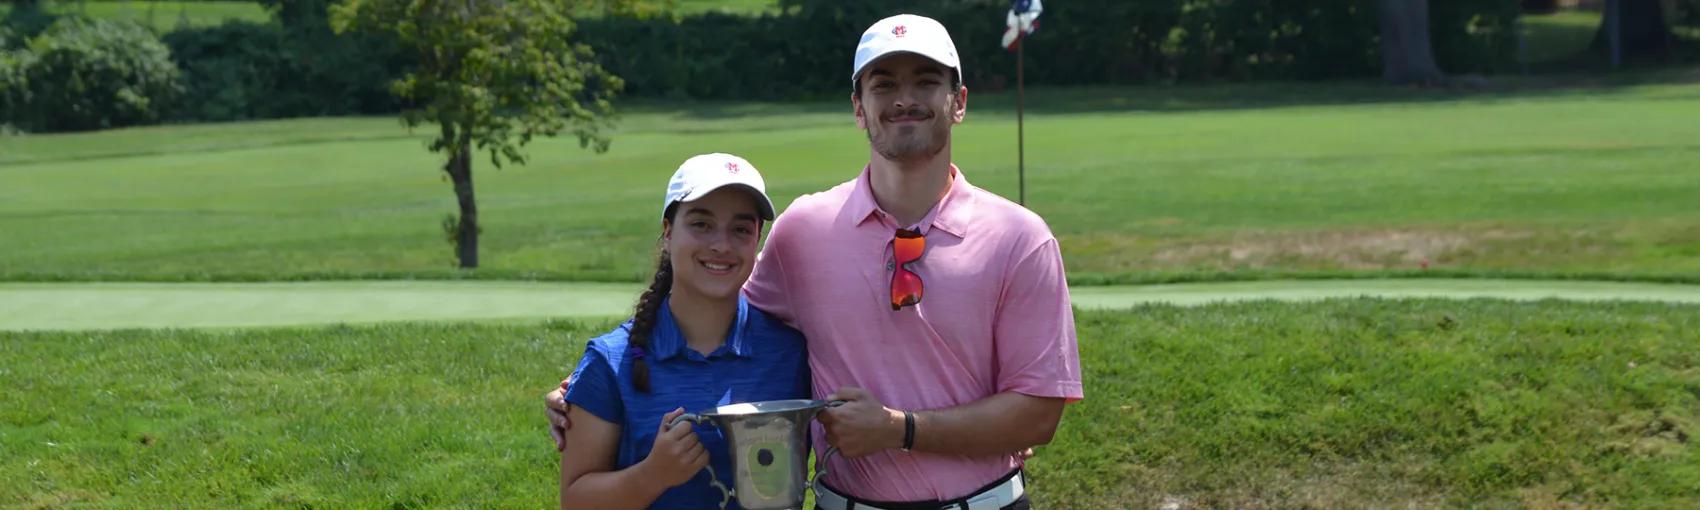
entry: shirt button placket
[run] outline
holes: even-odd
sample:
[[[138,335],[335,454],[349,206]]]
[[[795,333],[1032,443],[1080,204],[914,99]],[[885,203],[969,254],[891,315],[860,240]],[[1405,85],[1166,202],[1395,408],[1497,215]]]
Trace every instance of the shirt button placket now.
[[[719,382],[721,378],[719,372],[719,367],[708,358],[704,356],[703,360],[705,369],[702,373],[703,380],[698,386],[706,398],[702,400],[712,400],[712,405],[719,405],[719,399],[716,393],[716,389],[720,387]]]

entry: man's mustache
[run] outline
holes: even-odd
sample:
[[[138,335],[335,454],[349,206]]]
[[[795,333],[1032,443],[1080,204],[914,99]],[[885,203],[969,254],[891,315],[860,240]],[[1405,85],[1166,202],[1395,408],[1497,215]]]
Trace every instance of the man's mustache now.
[[[933,113],[927,110],[917,107],[911,108],[885,116],[883,120],[887,122],[901,120],[929,120],[933,117]]]

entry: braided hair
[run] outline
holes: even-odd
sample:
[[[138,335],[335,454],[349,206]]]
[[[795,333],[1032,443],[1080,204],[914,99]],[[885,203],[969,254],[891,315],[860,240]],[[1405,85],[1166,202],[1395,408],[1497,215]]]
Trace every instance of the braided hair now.
[[[637,303],[628,341],[637,355],[633,363],[633,383],[637,390],[644,393],[650,392],[649,368],[644,355],[649,348],[651,332],[655,324],[662,303],[670,293],[673,282],[673,268],[670,254],[664,248],[660,250],[658,265],[652,283],[642,294]]]

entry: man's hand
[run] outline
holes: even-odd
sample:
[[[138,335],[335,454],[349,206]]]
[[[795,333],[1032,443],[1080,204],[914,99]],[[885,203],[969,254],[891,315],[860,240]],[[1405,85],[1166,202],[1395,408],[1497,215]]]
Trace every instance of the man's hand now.
[[[566,444],[565,432],[572,427],[567,415],[572,405],[563,400],[565,391],[571,381],[570,377],[561,382],[560,387],[546,394],[546,416],[550,424],[550,434],[557,444],[557,452],[564,451]]]
[[[859,458],[889,449],[901,447],[905,432],[903,412],[884,407],[872,394],[860,388],[844,387],[828,397],[828,401],[843,400],[845,404],[823,410],[818,417],[825,429],[827,444],[837,447],[839,456],[849,459]]]

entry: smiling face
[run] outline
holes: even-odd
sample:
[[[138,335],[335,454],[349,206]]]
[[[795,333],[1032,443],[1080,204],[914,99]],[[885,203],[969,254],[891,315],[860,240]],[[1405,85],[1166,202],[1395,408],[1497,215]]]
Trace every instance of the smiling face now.
[[[704,300],[736,299],[740,290],[751,274],[761,238],[761,222],[756,201],[747,191],[733,186],[727,186],[716,190],[695,201],[676,204],[671,221],[665,225],[665,246],[671,256],[673,269],[673,292],[690,294]]]
[[[966,106],[966,89],[952,84],[955,71],[921,55],[903,53],[883,58],[869,65],[858,78],[858,87],[853,100],[858,127],[866,130],[873,149],[886,159],[899,162],[910,162],[929,159],[943,151],[949,144],[952,125],[962,122]]]

